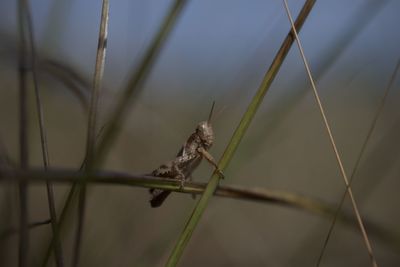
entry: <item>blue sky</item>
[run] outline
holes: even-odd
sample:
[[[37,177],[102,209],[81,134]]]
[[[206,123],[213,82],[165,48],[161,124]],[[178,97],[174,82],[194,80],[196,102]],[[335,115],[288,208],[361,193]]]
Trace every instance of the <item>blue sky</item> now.
[[[289,28],[289,24],[281,1],[190,1],[160,57],[152,76],[166,81],[179,79],[182,87],[193,80],[201,87],[212,87],[213,82],[232,84],[239,75],[255,85],[273,57]],[[392,68],[399,52],[400,39],[397,34],[399,1],[318,1],[301,33],[304,47],[316,76],[337,68],[351,72],[366,66],[372,66],[370,71],[379,76],[379,72],[385,73]],[[41,1],[31,1],[37,44],[42,52],[74,66],[87,75],[92,74],[97,44],[98,25],[101,6],[101,1]],[[106,84],[118,87],[122,85],[130,69],[136,63],[161,21],[171,1],[134,1],[120,0],[111,2],[110,24],[106,72]],[[16,30],[15,1],[3,0],[0,4],[0,32],[15,34]],[[302,71],[298,55],[293,49],[286,64],[293,65],[293,69],[286,74],[291,77]],[[289,1],[292,12],[297,13],[303,1]],[[225,86],[218,86],[222,91]]]

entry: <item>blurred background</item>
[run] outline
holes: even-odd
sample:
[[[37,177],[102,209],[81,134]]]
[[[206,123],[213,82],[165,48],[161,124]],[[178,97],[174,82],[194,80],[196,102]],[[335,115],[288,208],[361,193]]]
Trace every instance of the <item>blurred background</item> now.
[[[148,173],[165,161],[172,159],[199,121],[206,119],[212,102],[216,101],[216,115],[213,122],[216,140],[211,152],[216,159],[220,157],[243,113],[290,28],[282,1],[192,0],[187,4],[148,78],[130,109],[129,116],[108,156],[104,169],[133,174]],[[400,55],[400,37],[398,33],[400,2],[395,0],[317,1],[301,32],[300,36],[348,174],[352,172],[355,162]],[[229,167],[223,184],[284,190],[313,198],[337,206],[345,188],[297,48],[293,46]],[[94,69],[102,1],[30,0],[38,61],[39,83],[43,97],[45,122],[49,141],[50,162],[52,167],[78,169],[84,157],[86,136],[87,110],[83,104],[87,101]],[[314,266],[330,225],[329,219],[299,210],[274,205],[213,197],[184,254],[180,266]],[[109,185],[89,187],[81,266],[163,266],[195,204],[189,195],[174,193],[160,209],[150,209],[147,189]],[[396,79],[374,130],[352,187],[363,217],[394,235],[398,244],[383,242],[378,233],[370,236],[380,266],[400,266],[398,197],[400,161],[398,102],[400,98],[399,79]],[[119,0],[110,2],[109,38],[100,108],[100,125],[106,124],[111,110],[173,1],[135,1]],[[0,5],[0,140],[11,159],[18,162],[18,30],[16,1],[2,0]],[[359,230],[337,223],[321,266],[369,266],[370,262]],[[18,186],[9,184],[0,184],[0,231],[18,225]],[[42,159],[33,88],[30,83],[29,104],[29,158],[31,166],[42,167]],[[45,185],[34,185],[29,188],[29,222],[40,221],[49,218]],[[30,230],[30,266],[37,266],[43,257],[52,228],[48,225]],[[18,257],[18,235],[0,240],[0,262],[5,266],[16,266]],[[65,258],[69,264],[75,223],[70,220],[63,244]],[[213,169],[203,162],[193,176],[196,181],[207,181]],[[61,207],[69,186],[56,185],[57,206]],[[292,0],[288,3],[295,16],[304,2]],[[347,198],[343,209],[352,215],[352,208]]]

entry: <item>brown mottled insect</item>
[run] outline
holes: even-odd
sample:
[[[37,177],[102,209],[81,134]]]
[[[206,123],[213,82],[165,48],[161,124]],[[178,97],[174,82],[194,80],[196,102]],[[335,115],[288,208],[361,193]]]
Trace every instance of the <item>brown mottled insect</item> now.
[[[191,134],[178,153],[175,159],[164,164],[163,164],[152,172],[151,175],[158,177],[173,178],[181,181],[181,187],[183,187],[185,180],[191,180],[191,175],[200,163],[203,157],[212,165],[222,178],[224,177],[212,156],[208,152],[214,141],[214,135],[211,123],[211,118],[214,106],[214,102],[213,104],[207,121],[203,121],[198,124],[195,132]],[[152,207],[159,207],[171,192],[166,190],[156,189],[150,189],[151,197],[150,203]]]

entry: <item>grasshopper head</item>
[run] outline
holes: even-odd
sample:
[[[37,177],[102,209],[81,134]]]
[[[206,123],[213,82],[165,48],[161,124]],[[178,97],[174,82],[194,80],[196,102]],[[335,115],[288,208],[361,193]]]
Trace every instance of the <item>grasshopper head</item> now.
[[[211,120],[214,108],[215,102],[216,101],[214,101],[211,108],[210,113],[208,117],[207,121],[203,121],[199,123],[196,129],[196,132],[197,134],[200,138],[202,142],[205,146],[207,149],[211,147],[214,141],[214,135],[213,130],[211,124]]]
[[[214,135],[212,127],[210,122],[208,121],[202,121],[204,122],[200,122],[197,127],[196,130],[197,135],[199,136],[203,144],[208,148],[210,148],[212,145],[214,141]]]

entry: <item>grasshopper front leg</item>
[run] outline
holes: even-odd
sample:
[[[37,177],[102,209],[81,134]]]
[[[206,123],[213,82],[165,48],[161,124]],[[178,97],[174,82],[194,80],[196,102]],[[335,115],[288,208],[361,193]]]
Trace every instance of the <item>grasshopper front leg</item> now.
[[[199,147],[197,150],[210,164],[214,166],[215,170],[219,175],[223,180],[225,177],[221,170],[219,168],[217,164],[211,154],[206,150],[202,147]]]
[[[186,178],[182,171],[181,170],[178,166],[178,164],[174,163],[172,166],[174,173],[176,174],[175,179],[179,180],[180,182],[180,189],[183,189],[184,187],[185,180]]]

